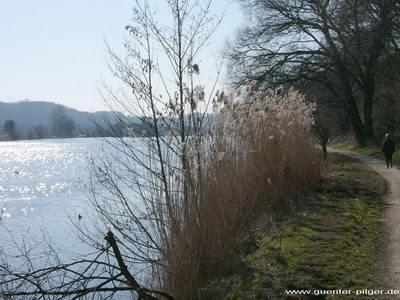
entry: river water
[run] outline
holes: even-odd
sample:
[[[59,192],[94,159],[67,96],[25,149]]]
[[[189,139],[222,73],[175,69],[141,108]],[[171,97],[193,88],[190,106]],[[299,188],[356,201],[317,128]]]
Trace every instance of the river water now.
[[[81,251],[91,251],[90,247],[80,241],[73,232],[71,219],[75,221],[86,214],[90,209],[84,186],[89,176],[87,156],[100,151],[102,144],[101,140],[88,138],[78,139],[60,139],[0,142],[0,210],[1,214],[0,229],[0,249],[9,256],[7,261],[12,262],[14,257],[19,254],[18,248],[23,246],[26,241],[33,243],[38,242],[45,236],[51,240],[60,251],[61,258],[67,259],[74,253],[84,253]]]
[[[89,221],[98,218],[88,197],[89,191],[86,184],[90,181],[89,159],[103,159],[107,153],[112,153],[114,158],[118,157],[112,143],[108,143],[101,139],[89,138],[78,138],[74,139],[59,139],[0,142],[0,264],[7,264],[14,270],[20,271],[28,269],[25,258],[20,254],[25,251],[30,253],[29,261],[33,261],[36,269],[47,267],[51,256],[42,255],[49,249],[49,242],[61,263],[69,263],[86,258],[91,259],[99,251],[83,241],[77,236],[77,231],[73,224],[80,224],[91,232],[97,232],[91,238],[101,244],[106,243],[103,238],[107,230],[107,227],[99,228]],[[130,139],[126,141],[138,151],[136,157],[140,160],[144,145],[142,141]],[[135,204],[136,195],[129,184],[125,192]],[[112,299],[130,299],[132,295],[128,292],[122,292]],[[57,264],[58,260],[51,259],[51,265]],[[138,280],[142,282],[142,276],[136,275]],[[101,186],[94,187],[101,191]],[[141,167],[137,167],[136,171],[140,171]],[[145,279],[146,273],[141,273]],[[113,159],[110,163],[117,163]],[[2,287],[0,281],[0,295]]]

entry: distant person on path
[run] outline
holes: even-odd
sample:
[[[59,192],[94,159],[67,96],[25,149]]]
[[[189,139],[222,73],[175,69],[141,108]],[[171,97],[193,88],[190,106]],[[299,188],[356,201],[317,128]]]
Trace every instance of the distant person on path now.
[[[386,161],[387,168],[389,168],[389,165],[392,169],[393,165],[392,160],[392,156],[395,151],[395,145],[393,140],[391,139],[389,134],[385,134],[385,139],[382,145],[381,152],[384,154]]]

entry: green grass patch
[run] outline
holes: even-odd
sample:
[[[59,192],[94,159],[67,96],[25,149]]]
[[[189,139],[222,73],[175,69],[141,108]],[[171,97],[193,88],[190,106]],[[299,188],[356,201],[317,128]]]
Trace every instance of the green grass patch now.
[[[286,294],[285,290],[342,290],[377,289],[378,284],[377,279],[378,258],[377,247],[380,228],[379,221],[383,208],[382,198],[386,191],[386,184],[384,180],[366,166],[346,157],[332,154],[330,158],[332,166],[332,175],[324,181],[310,203],[309,209],[298,213],[294,218],[281,224],[274,233],[261,233],[263,237],[257,250],[243,259],[243,268],[234,276],[229,279],[229,291],[227,299],[328,299],[333,296],[322,295],[316,296],[290,296]],[[334,299],[352,299],[347,296],[335,295]]]
[[[334,143],[329,143],[329,145],[328,146],[336,149],[345,150],[355,150],[355,146],[352,145],[339,142],[332,142]]]
[[[361,148],[356,146],[338,142],[334,142],[336,143],[330,143],[329,146],[336,149],[344,150],[348,150],[355,151],[362,154],[376,157],[382,159],[380,160],[384,160],[384,157],[380,151],[380,149],[376,148],[369,147]],[[393,154],[393,163],[396,165],[400,165],[400,149]]]

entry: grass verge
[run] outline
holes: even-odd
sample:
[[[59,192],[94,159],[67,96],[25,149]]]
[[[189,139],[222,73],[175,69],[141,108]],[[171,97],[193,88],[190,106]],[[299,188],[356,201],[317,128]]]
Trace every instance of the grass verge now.
[[[355,151],[362,154],[372,156],[384,160],[384,157],[380,151],[380,149],[376,148],[367,147],[361,148],[356,146],[338,142],[334,142],[336,143],[330,143],[329,146],[336,149],[344,150],[348,150]],[[393,163],[396,165],[400,165],[400,149],[393,154]]]
[[[375,289],[379,284],[377,280],[378,261],[379,219],[383,209],[382,198],[386,191],[386,182],[367,167],[347,157],[331,154],[330,158],[332,167],[332,175],[324,181],[310,203],[309,210],[300,212],[289,221],[282,223],[274,233],[261,233],[263,237],[257,250],[243,259],[243,268],[226,282],[230,289],[225,299],[331,299],[329,295],[310,296],[289,296],[285,290],[346,290]],[[335,295],[334,299],[352,299],[347,295]]]

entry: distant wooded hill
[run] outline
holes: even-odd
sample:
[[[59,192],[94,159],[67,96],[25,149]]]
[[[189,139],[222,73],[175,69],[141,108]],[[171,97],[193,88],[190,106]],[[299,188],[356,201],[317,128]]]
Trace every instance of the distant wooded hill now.
[[[21,101],[14,103],[8,103],[0,102],[0,135],[3,134],[3,125],[6,121],[11,120],[15,122],[15,125],[18,135],[27,135],[33,136],[37,135],[38,128],[47,129],[47,135],[50,135],[51,119],[57,107],[61,107],[66,117],[74,122],[73,136],[80,135],[94,136],[98,135],[97,127],[92,120],[97,120],[101,123],[105,115],[111,123],[116,119],[112,112],[98,112],[92,113],[84,112],[51,102],[37,101]],[[137,118],[132,117],[132,122],[140,122]]]
[[[138,117],[132,116],[125,116],[121,118],[113,112],[98,112],[92,113],[84,112],[51,102],[37,101],[21,101],[14,103],[8,103],[0,102],[0,137],[8,139],[14,139],[60,137],[74,137],[82,135],[90,137],[97,136],[127,136],[132,132],[136,135],[150,135],[154,134],[153,130],[147,125],[143,123]],[[207,130],[212,123],[215,116],[211,114],[207,114],[201,117],[204,118],[203,129]],[[159,126],[162,130],[158,133],[165,134],[175,126],[179,126],[177,120],[171,120],[169,126]],[[185,121],[188,125],[190,121],[189,116],[185,116]],[[160,122],[165,122],[165,120],[160,119]]]

